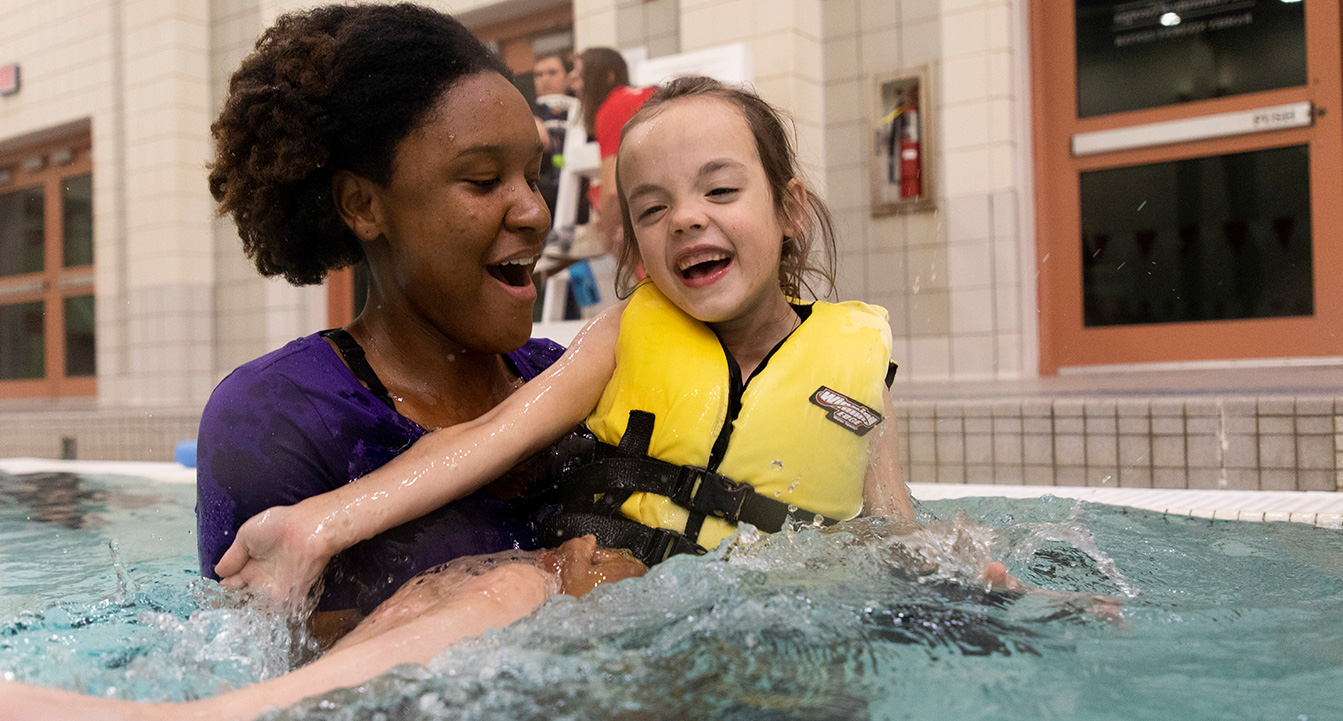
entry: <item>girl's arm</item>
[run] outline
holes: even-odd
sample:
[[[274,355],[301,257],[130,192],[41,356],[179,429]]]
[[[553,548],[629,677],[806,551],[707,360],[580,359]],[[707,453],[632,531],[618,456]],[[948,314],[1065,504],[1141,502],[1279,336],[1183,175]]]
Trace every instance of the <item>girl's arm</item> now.
[[[915,521],[914,509],[900,467],[898,435],[894,405],[888,390],[883,390],[883,420],[874,432],[876,436],[871,442],[863,495],[864,515],[876,515],[889,517],[912,525]]]
[[[236,588],[253,588],[295,603],[305,598],[330,558],[349,547],[477,490],[517,463],[545,447],[584,419],[594,408],[613,372],[622,304],[606,309],[585,328],[556,363],[480,418],[429,433],[403,453],[375,471],[340,488],[287,506],[271,508],[246,522],[216,568],[225,585]]]

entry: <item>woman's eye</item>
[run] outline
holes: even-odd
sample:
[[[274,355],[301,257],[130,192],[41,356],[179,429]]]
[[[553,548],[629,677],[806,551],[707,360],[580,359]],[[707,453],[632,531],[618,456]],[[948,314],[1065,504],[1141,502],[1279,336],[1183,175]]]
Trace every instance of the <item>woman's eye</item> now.
[[[490,178],[468,178],[467,182],[478,188],[486,190],[494,188],[499,183],[499,179],[495,176]]]

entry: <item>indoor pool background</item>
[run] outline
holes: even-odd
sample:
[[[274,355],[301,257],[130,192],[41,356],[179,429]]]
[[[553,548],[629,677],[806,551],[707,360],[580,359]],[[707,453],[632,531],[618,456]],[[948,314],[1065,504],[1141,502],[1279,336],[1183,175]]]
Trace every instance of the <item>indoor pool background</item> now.
[[[439,718],[1052,719],[1328,719],[1343,713],[1343,532],[1289,523],[1247,523],[1183,518],[1049,497],[1038,500],[974,499],[925,503],[921,510],[940,519],[917,537],[896,545],[871,524],[849,525],[847,532],[783,534],[705,558],[676,558],[640,578],[600,589],[584,599],[557,598],[517,625],[459,644],[426,669],[405,666],[357,690],[338,691],[273,714],[277,718]],[[0,474],[0,672],[4,677],[116,697],[163,700],[199,697],[280,673],[300,654],[281,620],[263,613],[231,610],[225,595],[195,575],[191,485],[97,476]],[[1118,622],[1079,609],[1074,596],[1032,594],[1014,601],[954,580],[978,559],[991,556],[1032,585],[1059,592],[1109,595],[1125,603]],[[944,561],[936,572],[920,573],[920,554],[937,552]]]

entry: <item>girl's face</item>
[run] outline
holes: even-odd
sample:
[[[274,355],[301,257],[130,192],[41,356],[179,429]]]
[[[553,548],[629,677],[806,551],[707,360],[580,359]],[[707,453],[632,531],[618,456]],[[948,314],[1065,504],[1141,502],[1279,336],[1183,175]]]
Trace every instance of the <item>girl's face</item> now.
[[[499,74],[488,72],[463,78],[446,91],[424,121],[396,146],[391,182],[375,188],[373,202],[385,242],[383,267],[374,268],[386,302],[406,304],[405,311],[424,321],[467,351],[508,352],[519,348],[530,335],[532,307],[536,296],[530,273],[550,224],[550,215],[537,188],[542,149],[528,105],[521,94]]]
[[[779,285],[778,274],[783,237],[796,231],[778,212],[751,131],[740,111],[728,102],[712,98],[689,98],[672,102],[653,117],[630,130],[621,144],[618,171],[643,266],[649,277],[667,297],[692,316],[708,324],[771,319],[786,302]]]

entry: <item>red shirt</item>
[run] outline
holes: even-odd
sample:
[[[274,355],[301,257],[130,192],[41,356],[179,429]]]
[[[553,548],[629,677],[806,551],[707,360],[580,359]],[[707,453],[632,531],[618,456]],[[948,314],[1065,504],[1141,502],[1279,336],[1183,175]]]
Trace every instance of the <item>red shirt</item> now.
[[[654,87],[642,88],[618,87],[610,93],[600,106],[595,117],[595,139],[600,149],[600,154],[603,159],[615,155],[618,149],[620,134],[623,127],[642,106],[654,91]]]

